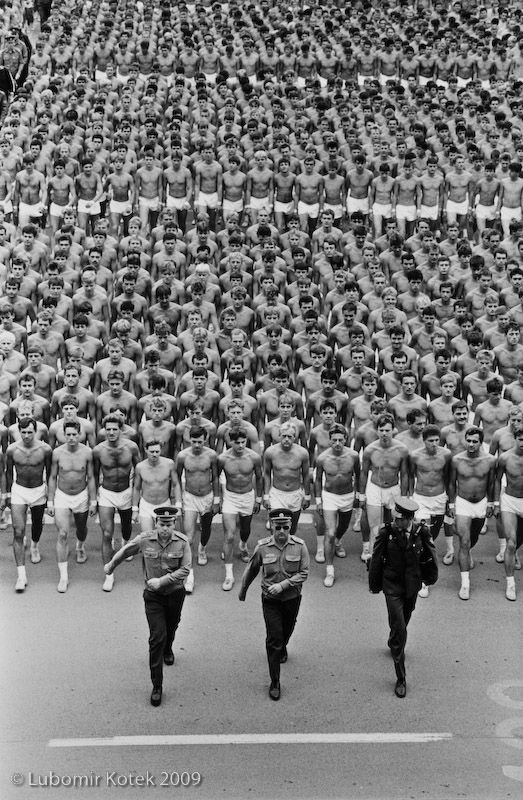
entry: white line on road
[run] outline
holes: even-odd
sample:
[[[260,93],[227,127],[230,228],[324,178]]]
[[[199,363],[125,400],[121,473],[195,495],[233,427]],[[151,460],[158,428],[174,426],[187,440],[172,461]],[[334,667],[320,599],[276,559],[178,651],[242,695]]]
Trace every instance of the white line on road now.
[[[397,743],[418,744],[448,740],[452,739],[452,733],[445,732],[411,733],[377,733],[289,733],[234,734],[174,735],[145,735],[81,738],[61,739],[50,739],[48,746],[54,748],[95,747],[152,746],[187,746],[243,744],[247,745],[274,744],[393,744]]]

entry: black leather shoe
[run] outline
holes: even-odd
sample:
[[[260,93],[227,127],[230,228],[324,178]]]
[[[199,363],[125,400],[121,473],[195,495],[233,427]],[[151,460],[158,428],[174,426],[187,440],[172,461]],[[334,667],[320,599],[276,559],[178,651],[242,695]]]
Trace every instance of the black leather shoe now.
[[[151,705],[156,707],[161,704],[162,696],[162,686],[153,688],[150,699]]]
[[[277,701],[280,699],[281,690],[280,689],[280,683],[271,684],[271,685],[269,689],[269,695],[272,700]]]
[[[406,683],[402,680],[397,680],[395,688],[395,695],[399,698],[405,698],[406,696]]]
[[[284,647],[281,652],[280,659],[280,663],[286,663],[288,659],[288,655],[286,647]]]
[[[165,652],[163,658],[164,663],[169,666],[174,664],[175,660],[174,654],[173,654],[172,650]]]

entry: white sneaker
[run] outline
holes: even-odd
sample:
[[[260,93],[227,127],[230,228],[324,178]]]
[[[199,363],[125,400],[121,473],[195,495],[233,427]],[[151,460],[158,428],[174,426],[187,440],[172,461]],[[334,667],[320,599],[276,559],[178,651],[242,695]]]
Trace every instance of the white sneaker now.
[[[324,549],[322,548],[318,548],[315,557],[315,561],[318,563],[323,563],[325,562],[325,558]]]
[[[470,587],[466,586],[461,586],[461,587],[458,593],[459,598],[463,600],[469,600],[470,594]]]
[[[185,590],[187,594],[192,594],[194,589],[194,578],[193,576],[189,576],[186,580],[185,585]]]
[[[366,563],[371,559],[372,555],[369,550],[364,549],[361,554],[360,556],[360,560],[364,563]]]
[[[82,564],[86,562],[87,560],[87,556],[85,550],[85,548],[83,544],[76,546],[76,561],[78,564]]]
[[[496,554],[495,558],[496,562],[500,564],[504,563],[504,552],[500,551]]]
[[[506,598],[511,601],[516,601],[516,590],[515,586],[507,586],[505,594]]]
[[[102,586],[102,590],[106,592],[110,592],[113,590],[114,582],[114,575],[112,574],[110,575],[106,575],[104,582]]]
[[[66,578],[61,578],[57,586],[57,591],[60,593],[64,593],[67,591],[68,585],[68,579]]]
[[[225,591],[230,591],[233,587],[235,582],[234,578],[226,578],[223,583],[221,588]]]
[[[429,595],[429,587],[423,584],[421,588],[418,592],[418,596],[422,598],[427,598]]]
[[[335,576],[330,574],[329,574],[327,575],[326,575],[323,582],[325,587],[330,588],[334,585],[335,580]]]
[[[448,552],[443,556],[442,560],[444,565],[448,566],[454,563],[454,552]]]
[[[38,543],[31,543],[30,554],[31,562],[34,564],[38,564],[41,560],[41,556],[39,551],[39,547]]]
[[[199,544],[198,551],[198,556],[197,561],[198,565],[203,566],[207,564],[208,560],[205,548],[200,545]]]
[[[27,580],[22,577],[18,577],[15,586],[15,592],[20,593],[24,592],[27,585]]]

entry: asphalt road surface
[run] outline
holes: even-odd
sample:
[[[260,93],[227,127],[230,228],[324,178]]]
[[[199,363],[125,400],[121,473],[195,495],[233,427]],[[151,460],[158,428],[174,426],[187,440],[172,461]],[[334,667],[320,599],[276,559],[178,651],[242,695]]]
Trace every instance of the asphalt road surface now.
[[[28,566],[29,587],[21,596],[14,593],[16,575],[10,547],[11,530],[3,531],[0,549],[1,597],[1,699],[0,800],[4,800],[177,797],[199,799],[307,800],[311,798],[414,800],[497,800],[523,797],[523,573],[516,573],[520,596],[515,604],[504,599],[504,569],[493,561],[498,541],[491,530],[475,547],[476,568],[471,575],[471,600],[458,600],[459,574],[457,565],[440,567],[440,580],[427,599],[419,599],[409,630],[407,657],[408,696],[404,701],[394,697],[394,669],[386,647],[387,630],[384,598],[368,593],[365,569],[359,559],[359,534],[347,534],[348,559],[336,561],[336,583],[332,589],[323,588],[323,568],[313,562],[287,664],[282,667],[282,697],[278,704],[270,701],[258,580],[252,585],[245,603],[238,602],[237,593],[243,564],[235,563],[236,585],[231,593],[222,592],[223,565],[220,559],[221,525],[214,526],[207,567],[196,567],[196,592],[187,598],[175,646],[176,666],[166,669],[162,706],[150,707],[146,625],[141,594],[141,566],[137,559],[118,568],[113,593],[103,593],[99,529],[92,523],[87,543],[88,563],[70,566],[70,585],[66,595],[58,595],[53,526],[46,526],[41,547],[42,563]],[[309,516],[299,530],[314,554],[314,533]],[[253,540],[266,534],[261,519],[255,525]]]

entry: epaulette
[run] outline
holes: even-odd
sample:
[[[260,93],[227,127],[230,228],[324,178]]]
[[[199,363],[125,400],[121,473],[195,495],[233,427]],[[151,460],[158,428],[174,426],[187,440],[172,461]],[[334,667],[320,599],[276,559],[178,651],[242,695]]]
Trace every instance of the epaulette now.
[[[188,536],[183,533],[179,531],[176,531],[176,533],[177,537],[187,542],[189,541]]]
[[[289,539],[296,543],[301,544],[305,544],[304,540],[299,537],[298,537],[295,535],[290,535]]]
[[[257,544],[257,546],[268,544],[272,539],[272,536],[270,536],[259,540]]]

